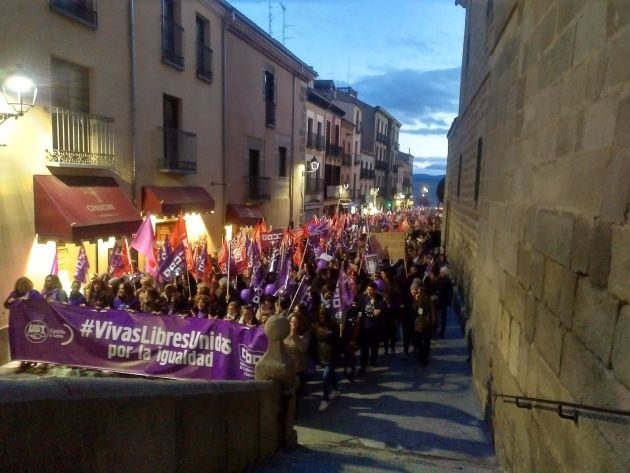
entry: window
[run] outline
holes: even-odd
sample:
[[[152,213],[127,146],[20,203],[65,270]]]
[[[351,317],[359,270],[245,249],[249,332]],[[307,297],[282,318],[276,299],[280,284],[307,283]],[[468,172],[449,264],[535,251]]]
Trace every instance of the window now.
[[[74,111],[89,113],[89,72],[87,68],[55,58],[51,58],[51,65],[52,85],[51,98],[52,106]]]
[[[98,23],[98,19],[96,5],[96,0],[49,0],[50,9],[80,22],[91,27],[96,27]]]
[[[180,5],[178,0],[162,0],[162,60],[166,63],[179,69],[183,69],[184,64],[183,49],[183,36],[184,30],[182,26],[178,23],[180,15]]]
[[[475,184],[474,195],[474,201],[476,205],[479,199],[480,183],[480,178],[482,155],[483,145],[483,141],[481,137],[478,140],[476,166]]]
[[[285,147],[279,147],[278,150],[278,155],[279,171],[278,176],[281,177],[287,177],[287,148]]]
[[[196,69],[197,77],[207,81],[212,81],[213,77],[212,66],[212,50],[209,46],[210,42],[210,26],[208,20],[198,15],[196,17]]]
[[[457,190],[457,197],[459,200],[460,194],[461,183],[462,165],[462,161],[463,159],[462,154],[460,154],[458,167],[458,171]]]
[[[163,109],[164,151],[164,163],[163,167],[170,169],[176,169],[179,158],[179,153],[180,103],[180,99],[164,94],[163,97]]]
[[[271,128],[275,127],[276,121],[276,83],[274,74],[269,71],[264,71],[264,92],[266,112],[266,126]]]
[[[328,121],[326,123],[326,143],[327,145],[331,143],[331,123],[332,122]]]
[[[309,148],[313,148],[314,146],[313,125],[313,119],[308,117],[307,122],[307,145],[305,145]]]

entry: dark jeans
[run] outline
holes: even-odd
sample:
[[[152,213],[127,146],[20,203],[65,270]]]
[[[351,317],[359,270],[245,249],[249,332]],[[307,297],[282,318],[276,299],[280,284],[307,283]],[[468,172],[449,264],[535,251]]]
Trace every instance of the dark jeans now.
[[[440,336],[443,338],[445,334],[445,330],[447,325],[447,323],[448,305],[442,304],[439,306],[440,316],[440,321],[441,325],[440,330]]]
[[[409,353],[409,348],[413,345],[412,349],[416,348],[415,336],[414,325],[414,317],[405,316],[402,321],[403,343],[403,348],[405,354]]]
[[[324,366],[323,376],[324,400],[328,401],[331,389],[337,391],[338,387],[335,371],[335,367],[333,363]]]
[[[380,335],[376,326],[372,328],[363,330],[360,337],[360,366],[362,370],[366,369],[369,359],[372,366],[376,365]]]
[[[423,332],[416,332],[416,338],[418,349],[418,361],[423,365],[421,366],[426,366],[428,362],[430,350],[430,346],[432,335],[432,331],[431,330]]]

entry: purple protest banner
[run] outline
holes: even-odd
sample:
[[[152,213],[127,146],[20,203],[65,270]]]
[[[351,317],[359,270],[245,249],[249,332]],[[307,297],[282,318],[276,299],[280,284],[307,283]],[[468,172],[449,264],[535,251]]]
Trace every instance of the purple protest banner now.
[[[183,379],[250,380],[254,378],[255,365],[267,349],[268,341],[262,328],[249,328],[230,321],[189,318],[112,310],[99,311],[89,308],[32,300],[28,300],[11,305],[9,328],[11,359],[16,360],[47,362],[79,367],[102,369],[148,376]]]

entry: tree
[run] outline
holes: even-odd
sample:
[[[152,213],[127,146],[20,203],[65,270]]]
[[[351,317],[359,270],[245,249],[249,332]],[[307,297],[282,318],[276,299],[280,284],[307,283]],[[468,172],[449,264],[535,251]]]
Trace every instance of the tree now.
[[[443,203],[444,202],[445,182],[445,177],[440,180],[436,189],[436,196],[439,202]]]

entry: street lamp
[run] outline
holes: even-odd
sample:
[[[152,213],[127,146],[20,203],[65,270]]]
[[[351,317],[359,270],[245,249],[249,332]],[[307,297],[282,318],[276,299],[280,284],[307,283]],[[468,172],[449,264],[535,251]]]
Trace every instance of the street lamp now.
[[[314,155],[311,160],[307,162],[308,166],[305,165],[305,168],[303,172],[302,193],[302,216],[303,224],[305,221],[305,195],[307,174],[315,173],[319,170],[320,164],[316,157]]]
[[[5,100],[9,106],[13,109],[15,113],[0,113],[0,125],[10,118],[17,118],[22,116],[35,105],[37,94],[37,88],[33,81],[27,77],[22,75],[14,74],[5,79],[2,85],[2,92]]]

